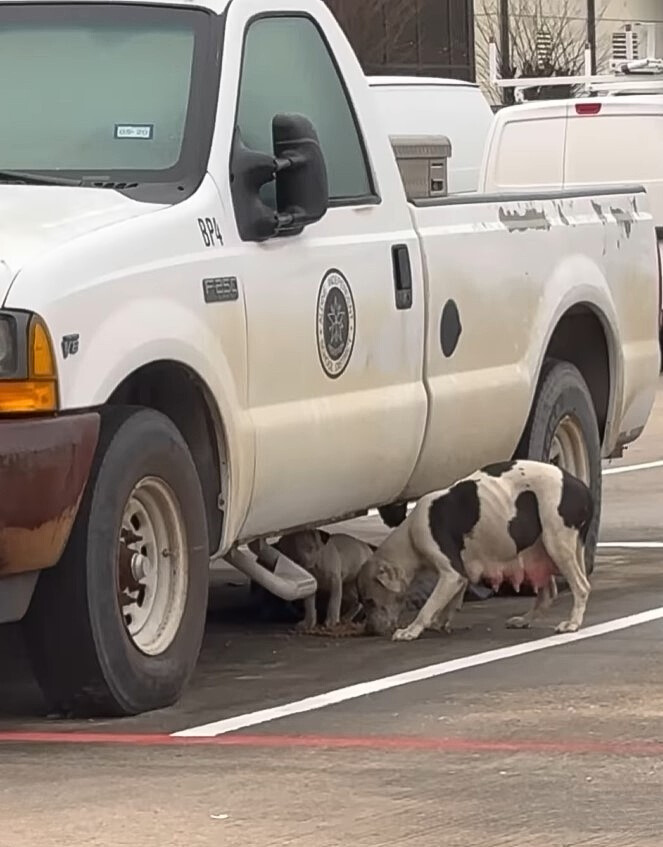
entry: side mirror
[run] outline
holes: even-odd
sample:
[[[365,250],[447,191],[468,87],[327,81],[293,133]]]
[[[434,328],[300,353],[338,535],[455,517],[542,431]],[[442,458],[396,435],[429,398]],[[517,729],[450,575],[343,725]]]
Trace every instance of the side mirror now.
[[[278,213],[264,203],[260,196],[260,188],[274,180],[276,172],[276,162],[272,156],[251,150],[243,142],[236,127],[231,161],[230,178],[231,192],[239,234],[243,241],[264,241],[274,236],[278,228]]]
[[[245,241],[263,241],[278,235],[297,235],[307,226],[321,219],[327,211],[329,203],[326,166],[316,131],[308,119],[300,115],[278,114],[273,120],[272,129],[274,156],[251,150],[245,146],[236,128],[231,165],[231,190],[240,237]],[[276,211],[268,206],[260,196],[261,188],[275,180]]]
[[[272,129],[274,149],[277,163],[276,190],[277,208],[280,220],[279,230],[288,234],[298,234],[307,226],[320,220],[328,209],[329,197],[326,165],[315,128],[305,116],[280,114],[273,119]]]

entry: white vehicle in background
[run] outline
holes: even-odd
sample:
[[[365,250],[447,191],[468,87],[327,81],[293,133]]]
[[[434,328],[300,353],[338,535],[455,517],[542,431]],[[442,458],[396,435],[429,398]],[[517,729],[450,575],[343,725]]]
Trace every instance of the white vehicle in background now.
[[[590,189],[595,186],[633,184],[642,186],[646,191],[657,234],[660,256],[663,261],[663,61],[646,59],[622,64],[620,73],[612,75],[584,75],[576,79],[579,90],[588,94],[568,99],[528,101],[498,110],[487,138],[479,185],[479,191],[494,192]],[[501,80],[493,77],[493,84],[523,90],[531,85],[559,85],[559,78],[528,80]],[[663,307],[659,320],[663,329]]]
[[[481,191],[559,190],[610,184],[639,184],[646,189],[656,226],[663,229],[663,93],[656,95],[603,96],[555,100],[532,101],[504,108],[497,112],[486,142],[479,185]]]
[[[387,132],[391,136],[446,136],[451,143],[452,153],[448,163],[448,194],[454,194],[477,191],[485,141],[493,119],[491,106],[478,85],[456,79],[398,76],[368,76],[368,82]]]

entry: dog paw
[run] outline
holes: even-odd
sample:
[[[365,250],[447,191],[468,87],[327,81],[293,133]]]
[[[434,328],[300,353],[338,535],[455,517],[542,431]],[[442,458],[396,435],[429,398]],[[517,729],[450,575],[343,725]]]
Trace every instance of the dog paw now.
[[[392,641],[412,641],[417,639],[421,633],[420,630],[412,627],[407,627],[405,628],[396,630],[392,636]]]
[[[305,620],[301,620],[295,627],[295,632],[298,634],[308,635],[313,634],[317,631],[318,627],[315,623],[311,623]]]
[[[572,633],[578,631],[579,625],[571,621],[563,621],[557,626],[555,631],[560,634]]]
[[[515,616],[510,618],[506,622],[506,628],[513,629],[525,629],[530,627],[530,621],[523,616]]]

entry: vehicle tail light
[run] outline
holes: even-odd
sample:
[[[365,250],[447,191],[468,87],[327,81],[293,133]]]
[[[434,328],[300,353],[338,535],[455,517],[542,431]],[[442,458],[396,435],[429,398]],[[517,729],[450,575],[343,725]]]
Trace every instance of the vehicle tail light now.
[[[576,113],[579,115],[595,115],[600,113],[602,107],[601,103],[595,102],[597,103],[577,103],[575,106]]]

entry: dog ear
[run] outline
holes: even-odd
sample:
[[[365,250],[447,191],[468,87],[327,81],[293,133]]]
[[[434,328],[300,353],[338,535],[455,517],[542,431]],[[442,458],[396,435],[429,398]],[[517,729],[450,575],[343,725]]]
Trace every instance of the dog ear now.
[[[377,571],[376,578],[379,583],[387,590],[394,593],[400,593],[403,581],[402,580],[399,571],[393,566],[382,564]]]

